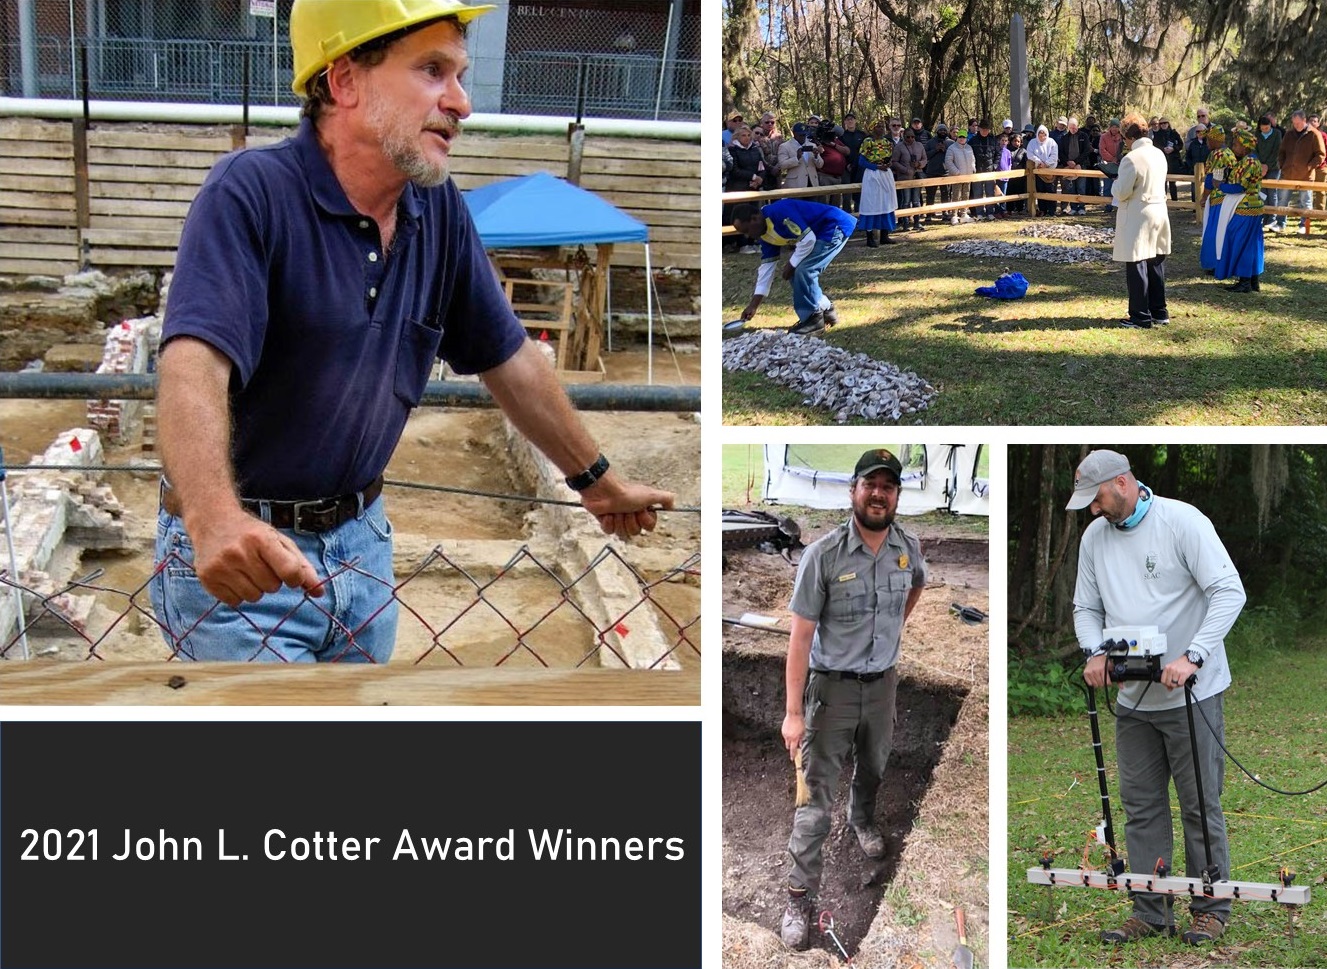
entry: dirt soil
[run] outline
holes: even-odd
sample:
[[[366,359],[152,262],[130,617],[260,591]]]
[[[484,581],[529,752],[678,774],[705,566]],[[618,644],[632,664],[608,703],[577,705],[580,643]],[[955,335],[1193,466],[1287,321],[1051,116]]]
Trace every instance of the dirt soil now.
[[[904,630],[896,749],[878,801],[877,819],[886,838],[887,857],[877,862],[864,857],[845,821],[847,772],[836,797],[834,825],[826,844],[825,876],[818,908],[832,910],[836,934],[859,966],[950,966],[957,937],[952,909],[961,904],[967,911],[969,943],[984,963],[987,914],[988,623],[968,626],[950,612],[952,602],[988,611],[987,545],[969,523],[928,517],[903,523],[922,539],[929,570],[928,587]],[[843,960],[830,936],[813,929],[810,952],[793,954],[776,936],[786,898],[787,856],[795,777],[778,732],[783,706],[783,670],[794,569],[779,556],[744,548],[725,553],[723,608],[725,620],[751,613],[777,620],[778,633],[724,624],[724,965],[733,968],[839,965]],[[770,510],[796,519],[808,544],[840,522],[843,514],[785,507]]]
[[[158,485],[156,473],[107,472],[104,479],[124,506],[131,549],[123,552],[86,552],[66,566],[78,577],[102,568],[94,584],[102,590],[90,624],[94,635],[115,624],[114,632],[96,652],[104,659],[163,660],[171,654],[154,625],[135,605],[150,610],[145,586],[151,574]],[[386,473],[387,479],[514,495],[530,494],[529,486],[515,478],[496,410],[423,408],[413,413]],[[530,539],[539,526],[534,503],[389,486],[385,492],[397,539],[399,579],[415,563],[402,560],[404,549],[425,550],[442,543]],[[699,507],[699,425],[691,414],[585,412],[583,418],[615,466],[630,476],[677,492],[678,506]],[[0,399],[0,442],[7,466],[20,464],[41,453],[61,430],[88,425],[83,400]],[[680,565],[700,548],[699,515],[676,512],[663,514],[657,531],[624,547],[625,557],[647,556],[656,568]],[[401,597],[435,628],[457,597],[456,583],[425,572]],[[657,384],[698,384],[700,355],[690,351],[674,355],[655,349],[654,377]],[[544,625],[543,637],[553,655],[563,640],[565,656],[544,657],[572,662],[585,656],[580,629],[572,631],[569,608]],[[88,648],[61,629],[33,630],[40,661],[85,659]],[[697,581],[665,584],[656,596],[671,615],[687,623],[700,613],[699,586]],[[428,650],[430,630],[403,608],[395,661],[412,661]],[[607,354],[608,382],[624,384],[644,383],[647,363],[643,349]],[[512,631],[498,620],[502,628],[485,643],[476,642],[470,661],[486,665],[512,647]],[[153,459],[136,440],[120,447],[103,440],[106,464],[141,464]],[[539,603],[558,592],[550,579],[552,593],[511,582],[505,591],[514,611],[533,595]],[[518,649],[510,665],[539,665],[531,653]],[[699,662],[693,651],[683,646],[675,655],[684,662]],[[699,647],[699,623],[687,635]]]

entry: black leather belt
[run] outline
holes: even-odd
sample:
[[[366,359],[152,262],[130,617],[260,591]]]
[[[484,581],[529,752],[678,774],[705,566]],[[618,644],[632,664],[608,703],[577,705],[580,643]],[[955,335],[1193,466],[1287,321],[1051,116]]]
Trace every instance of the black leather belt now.
[[[330,498],[299,501],[280,501],[242,498],[240,503],[244,509],[261,518],[265,508],[267,512],[266,518],[274,528],[292,530],[298,533],[321,533],[329,531],[358,516],[362,508],[368,507],[381,493],[384,481],[381,474],[361,492]],[[182,512],[177,493],[167,485],[162,488],[161,501],[163,509],[170,515],[178,517]]]
[[[813,671],[832,680],[854,680],[866,683],[872,682],[882,679],[888,671],[884,671],[869,673],[862,673],[847,671],[823,670],[818,669]]]

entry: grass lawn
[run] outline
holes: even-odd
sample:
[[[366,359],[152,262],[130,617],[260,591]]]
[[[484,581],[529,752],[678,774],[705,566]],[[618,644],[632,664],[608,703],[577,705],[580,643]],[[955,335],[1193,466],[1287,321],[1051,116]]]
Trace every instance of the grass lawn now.
[[[1196,949],[1175,938],[1155,937],[1113,949],[1098,942],[1099,930],[1121,924],[1131,912],[1127,898],[1106,890],[1033,886],[1026,881],[1026,872],[1047,849],[1055,855],[1054,867],[1078,868],[1086,835],[1102,818],[1087,717],[1009,719],[1009,875],[1008,966],[1327,966],[1327,884],[1327,789],[1302,797],[1281,796],[1258,786],[1227,760],[1223,804],[1227,820],[1233,879],[1273,883],[1282,864],[1297,872],[1295,883],[1311,885],[1312,901],[1295,913],[1295,935],[1288,935],[1289,907],[1267,902],[1235,900],[1228,930],[1215,945]],[[1314,641],[1280,652],[1265,651],[1253,658],[1232,655],[1234,684],[1226,693],[1226,745],[1261,780],[1285,790],[1301,790],[1327,779],[1327,709],[1322,702],[1320,685],[1327,676],[1327,641]],[[1097,692],[1115,833],[1123,848],[1123,811],[1120,806],[1114,752],[1114,721]],[[1177,852],[1173,868],[1183,873],[1178,803],[1171,794]],[[1188,924],[1187,903],[1178,901],[1174,910],[1181,933]],[[1094,867],[1104,867],[1099,848],[1091,856]],[[1132,859],[1128,870],[1141,870]]]
[[[930,408],[903,420],[931,425],[1137,424],[1142,425],[1317,425],[1327,421],[1327,224],[1312,236],[1268,235],[1261,294],[1232,294],[1198,268],[1199,235],[1191,210],[1171,207],[1174,252],[1166,264],[1171,324],[1145,332],[1117,326],[1128,308],[1122,266],[1112,262],[1067,265],[955,256],[941,250],[957,240],[1039,241],[1053,246],[1069,244],[1016,236],[1028,217],[896,234],[899,245],[866,250],[860,231],[823,276],[824,286],[838,308],[841,324],[822,336],[830,344],[915,371],[940,391]],[[832,413],[801,405],[802,396],[756,373],[724,371],[724,423],[778,425],[832,423]],[[736,318],[751,297],[759,256],[724,255],[724,320]],[[785,328],[795,323],[789,283],[779,278],[751,326]],[[1014,302],[974,296],[974,288],[1015,270],[1029,278],[1028,296]],[[1043,221],[1113,227],[1113,218],[1099,213]]]

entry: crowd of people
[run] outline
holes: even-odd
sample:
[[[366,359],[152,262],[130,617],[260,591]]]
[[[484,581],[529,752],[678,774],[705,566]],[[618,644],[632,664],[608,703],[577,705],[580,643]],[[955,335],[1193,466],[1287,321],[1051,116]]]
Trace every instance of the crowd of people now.
[[[1005,202],[1009,179],[977,181],[960,185],[925,187],[925,206],[990,198],[987,204],[895,219],[893,212],[922,205],[922,189],[908,184],[918,179],[999,171],[1023,172],[1030,161],[1035,169],[1097,171],[1104,178],[1037,175],[1037,207],[1039,215],[1085,215],[1086,203],[1059,199],[1055,196],[1110,196],[1126,147],[1119,118],[1109,118],[1103,127],[1096,117],[1059,116],[1052,125],[1017,127],[1006,118],[997,131],[989,118],[968,118],[966,126],[939,121],[929,128],[918,116],[905,125],[900,117],[881,117],[865,131],[852,111],[840,121],[814,114],[785,132],[773,112],[763,112],[756,123],[748,123],[740,111],[730,111],[725,121],[723,140],[724,191],[735,192],[861,184],[861,190],[819,196],[820,200],[858,215],[869,246],[891,243],[890,231],[924,231],[928,225],[997,220],[1026,210],[1025,200]],[[1286,129],[1269,113],[1252,124],[1236,121],[1229,129],[1252,133],[1262,178],[1327,182],[1327,137],[1318,114],[1295,111]],[[1209,110],[1201,107],[1186,131],[1163,115],[1149,118],[1146,136],[1166,158],[1167,175],[1192,175],[1197,164],[1207,165],[1213,149],[1208,135],[1213,126]],[[1327,191],[1281,189],[1264,193],[1269,206],[1327,209]],[[1287,216],[1266,214],[1262,219],[1263,231],[1287,231]],[[758,239],[738,236],[730,244],[740,252],[759,253]],[[1179,183],[1168,181],[1170,199],[1179,199]],[[724,223],[731,224],[731,206],[725,206]],[[1301,235],[1309,231],[1307,219],[1297,225]]]

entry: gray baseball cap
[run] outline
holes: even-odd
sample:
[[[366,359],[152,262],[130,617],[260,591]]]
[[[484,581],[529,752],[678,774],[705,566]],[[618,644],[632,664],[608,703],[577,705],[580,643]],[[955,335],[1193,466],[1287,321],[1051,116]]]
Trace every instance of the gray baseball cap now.
[[[1092,451],[1080,462],[1075,474],[1075,490],[1066,506],[1066,510],[1078,510],[1088,507],[1096,498],[1100,485],[1130,471],[1129,461],[1124,455],[1114,451],[1101,449]]]

